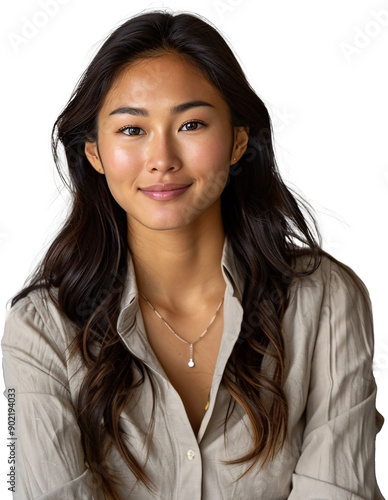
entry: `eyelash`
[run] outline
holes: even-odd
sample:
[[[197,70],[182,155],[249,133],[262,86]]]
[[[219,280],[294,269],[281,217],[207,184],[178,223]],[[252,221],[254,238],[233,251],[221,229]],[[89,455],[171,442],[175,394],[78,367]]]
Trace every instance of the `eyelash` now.
[[[181,128],[183,128],[185,125],[194,123],[197,124],[201,125],[202,126],[206,126],[205,123],[199,120],[192,120],[185,122],[182,126]],[[194,130],[198,130],[196,129],[198,128],[194,129]]]
[[[185,126],[189,124],[193,124],[194,123],[198,125],[205,126],[206,126],[205,123],[199,120],[189,120],[182,125],[181,129]],[[127,125],[121,128],[116,132],[121,133],[128,129],[131,129],[144,130],[140,127],[129,125]],[[143,135],[145,134],[124,134],[128,136],[134,136]],[[192,130],[198,130],[198,128],[196,128]],[[186,130],[184,131],[188,131],[190,130]]]

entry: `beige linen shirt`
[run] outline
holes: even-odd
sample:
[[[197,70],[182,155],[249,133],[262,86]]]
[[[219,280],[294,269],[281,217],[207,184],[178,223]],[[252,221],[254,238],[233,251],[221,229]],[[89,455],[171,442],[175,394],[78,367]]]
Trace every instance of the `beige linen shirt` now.
[[[243,315],[241,301],[244,280],[236,265],[230,246],[226,237],[221,265],[226,285],[224,300],[224,329],[210,395],[210,405],[205,414],[197,436],[193,432],[180,397],[169,381],[148,343],[140,308],[133,265],[130,265],[117,329],[128,349],[151,369],[156,390],[155,427],[150,455],[144,469],[158,489],[153,493],[137,482],[114,448],[108,453],[107,464],[121,477],[120,498],[142,500],[369,500],[381,498],[375,481],[376,389],[372,373],[373,335],[370,305],[348,274],[331,259],[324,257],[321,265],[311,276],[293,281],[291,288],[290,303],[284,319],[284,336],[288,362],[285,390],[289,404],[289,421],[287,441],[281,453],[259,472],[255,469],[237,481],[249,464],[225,465],[223,461],[240,457],[250,449],[252,442],[249,418],[238,405],[229,422],[225,442],[223,423],[230,397],[222,382],[225,365],[238,338]],[[58,311],[45,292],[33,292],[11,309],[7,319],[2,345],[6,388],[16,389],[16,426],[17,444],[16,499],[100,500],[104,498],[101,489],[101,476],[93,476],[85,463],[75,412],[79,389],[85,369],[78,355],[69,359],[68,346],[74,335],[73,325]],[[121,416],[121,426],[127,435],[126,444],[141,464],[146,459],[145,438],[152,408],[150,380],[146,379],[142,386],[134,392]]]

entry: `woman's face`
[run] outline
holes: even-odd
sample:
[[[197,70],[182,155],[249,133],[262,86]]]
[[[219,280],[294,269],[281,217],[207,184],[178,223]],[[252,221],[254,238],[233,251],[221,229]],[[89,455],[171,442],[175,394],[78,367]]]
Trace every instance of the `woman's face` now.
[[[188,225],[206,217],[221,217],[220,196],[226,184],[230,165],[239,160],[246,148],[248,137],[247,129],[240,127],[232,127],[228,106],[215,88],[204,77],[198,69],[177,54],[167,53],[158,57],[141,59],[127,67],[118,78],[108,93],[98,117],[98,142],[88,142],[85,146],[87,157],[95,169],[105,175],[110,191],[117,202],[126,212],[130,229],[144,227],[157,230],[173,229]]]

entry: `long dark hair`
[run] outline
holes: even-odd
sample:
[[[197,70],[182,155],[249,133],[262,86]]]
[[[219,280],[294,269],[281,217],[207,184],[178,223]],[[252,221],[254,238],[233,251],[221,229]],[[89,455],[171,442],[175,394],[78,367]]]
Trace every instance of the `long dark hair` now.
[[[282,334],[282,320],[287,306],[289,285],[294,278],[311,272],[319,265],[320,255],[319,235],[308,207],[296,198],[284,184],[277,170],[272,143],[270,118],[265,105],[252,89],[230,48],[215,28],[197,16],[154,11],[137,16],[124,23],[109,36],[85,72],[65,108],[55,123],[52,136],[52,148],[57,167],[61,173],[59,147],[64,146],[69,172],[69,185],[73,196],[72,211],[30,282],[12,301],[12,305],[34,289],[46,288],[59,308],[78,329],[71,349],[81,353],[88,370],[80,389],[77,413],[85,455],[92,472],[100,472],[109,445],[114,444],[137,479],[152,487],[143,469],[123,443],[119,421],[119,416],[134,385],[134,368],[139,369],[143,377],[153,378],[144,365],[123,346],[116,327],[128,263],[128,250],[126,214],[113,198],[104,178],[92,168],[84,153],[85,142],[97,139],[97,116],[106,95],[121,70],[136,59],[171,51],[186,56],[221,93],[229,107],[233,126],[249,126],[249,143],[245,154],[231,169],[227,184],[221,196],[222,217],[225,231],[245,278],[245,287],[242,300],[244,315],[239,338],[226,367],[222,382],[232,396],[225,420],[225,428],[236,403],[240,404],[249,416],[253,431],[252,448],[229,464],[252,460],[251,466],[271,460],[285,441],[289,408],[283,389],[286,372],[285,363],[286,356]],[[114,477],[106,469],[102,475],[104,493],[115,499]],[[309,253],[308,266],[298,270],[295,263],[300,252]],[[264,355],[272,359],[271,374],[261,370]],[[97,343],[98,353],[90,348]]]

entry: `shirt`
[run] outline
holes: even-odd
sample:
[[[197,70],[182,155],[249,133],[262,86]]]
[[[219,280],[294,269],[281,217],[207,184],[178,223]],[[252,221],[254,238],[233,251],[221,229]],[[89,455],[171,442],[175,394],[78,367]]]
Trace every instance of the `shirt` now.
[[[349,273],[330,258],[324,256],[318,269],[307,277],[295,279],[290,286],[290,298],[283,322],[283,332],[287,357],[287,375],[284,388],[289,404],[288,435],[282,451],[259,471],[255,468],[237,480],[250,464],[227,465],[222,462],[242,456],[252,447],[250,420],[238,403],[229,421],[225,441],[223,424],[230,397],[222,382],[224,368],[238,338],[243,315],[241,301],[245,281],[226,237],[220,266],[226,285],[224,300],[224,328],[210,394],[210,405],[204,416],[198,435],[194,434],[180,397],[169,381],[148,343],[139,304],[134,267],[130,260],[117,328],[127,348],[151,370],[156,390],[155,425],[150,455],[143,469],[158,489],[152,493],[136,480],[115,449],[111,449],[105,462],[121,477],[122,483],[118,490],[121,499],[206,500],[362,500],[382,499],[375,480],[376,388],[372,372],[373,334],[370,303]],[[60,313],[46,292],[34,291],[15,305],[8,314],[2,345],[6,389],[16,389],[16,499],[100,500],[104,498],[101,488],[101,475],[92,475],[85,462],[75,411],[80,384],[86,371],[79,354],[69,359],[68,347],[75,333],[73,324]],[[144,384],[132,393],[120,418],[121,426],[126,434],[125,443],[142,465],[146,459],[145,438],[152,408],[151,386],[146,376]]]

